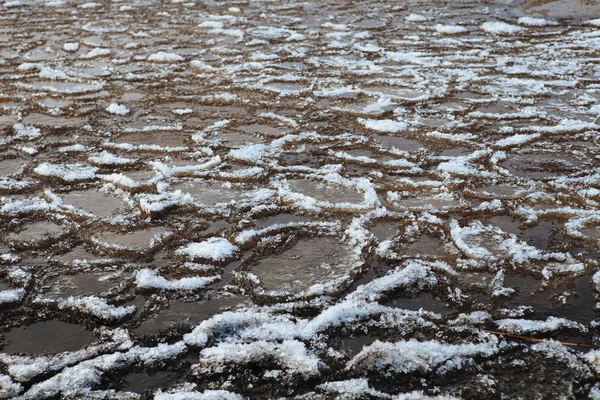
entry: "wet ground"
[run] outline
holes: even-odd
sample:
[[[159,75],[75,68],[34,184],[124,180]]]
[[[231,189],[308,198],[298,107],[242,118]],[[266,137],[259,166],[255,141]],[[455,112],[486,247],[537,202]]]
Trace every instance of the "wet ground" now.
[[[191,399],[289,398],[296,399],[493,399],[600,398],[600,146],[600,3],[595,0],[467,1],[185,1],[120,0],[91,2],[63,0],[4,0],[0,10],[0,398]]]

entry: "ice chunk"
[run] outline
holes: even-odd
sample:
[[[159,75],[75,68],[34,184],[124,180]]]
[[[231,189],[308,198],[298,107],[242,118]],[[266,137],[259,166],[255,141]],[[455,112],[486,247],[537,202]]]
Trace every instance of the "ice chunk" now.
[[[520,334],[546,332],[553,332],[562,329],[573,329],[585,332],[588,330],[585,326],[573,321],[563,318],[559,318],[550,316],[544,321],[521,319],[505,319],[494,321],[498,325],[498,329],[505,332],[513,334]]]
[[[214,237],[205,241],[197,243],[191,243],[176,250],[176,254],[187,256],[193,259],[197,258],[206,259],[217,261],[223,261],[232,257],[240,250],[226,239],[218,237]]]
[[[176,280],[168,280],[149,269],[142,269],[136,273],[135,284],[141,288],[152,289],[175,290],[194,290],[201,289],[221,278],[220,276],[198,277],[187,277]]]
[[[381,132],[395,133],[403,131],[407,129],[407,123],[393,120],[376,120],[359,118],[358,122],[365,126],[366,128]]]
[[[110,49],[102,48],[94,48],[87,53],[80,56],[80,58],[85,59],[90,59],[105,56],[111,54],[111,50]]]
[[[33,126],[27,125],[27,126],[20,123],[13,125],[13,129],[15,132],[15,138],[22,139],[31,140],[36,139],[42,135],[40,129]]]
[[[46,177],[55,177],[70,182],[84,180],[88,180],[94,178],[99,168],[81,164],[58,164],[42,163],[35,168],[34,172],[38,175]]]
[[[63,48],[65,51],[70,52],[77,52],[80,46],[78,42],[67,42],[69,43],[64,43]]]
[[[543,18],[525,17],[520,17],[517,22],[521,25],[535,26],[556,25],[557,23]]]
[[[455,369],[459,369],[474,357],[489,357],[498,351],[497,337],[489,337],[486,341],[481,343],[447,344],[435,341],[425,341],[421,342],[414,339],[400,341],[393,343],[377,341],[371,345],[366,347],[347,364],[347,369],[363,369],[395,373],[411,373],[417,371],[424,373],[440,368],[441,372]]]
[[[498,21],[489,21],[482,24],[481,27],[484,31],[495,34],[513,34],[525,31],[526,29],[521,27]]]
[[[462,26],[454,25],[446,25],[437,24],[434,28],[438,33],[447,34],[453,34],[464,33],[468,31],[468,29]]]
[[[216,346],[201,350],[199,363],[193,366],[194,373],[200,376],[213,373],[220,373],[228,367],[233,368],[237,366],[243,367],[249,364],[267,364],[276,363],[287,375],[298,375],[306,379],[320,375],[321,361],[307,349],[304,343],[296,340],[285,340],[280,343],[274,343],[261,340],[246,344],[228,343],[221,343]]]
[[[107,112],[117,115],[119,115],[123,116],[129,114],[130,111],[126,106],[117,104],[118,103],[111,103],[106,109]]]
[[[177,54],[173,53],[163,52],[162,51],[153,54],[148,57],[148,61],[155,62],[178,62],[186,60],[181,56]]]

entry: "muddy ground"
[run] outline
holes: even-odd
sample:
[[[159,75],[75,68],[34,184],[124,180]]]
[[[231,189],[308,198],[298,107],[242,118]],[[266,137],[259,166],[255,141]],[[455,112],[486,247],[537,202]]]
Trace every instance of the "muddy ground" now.
[[[596,1],[319,1],[124,1],[16,0],[0,4],[0,398],[198,399],[283,398],[308,399],[495,399],[600,398],[599,264],[600,234],[600,3]]]

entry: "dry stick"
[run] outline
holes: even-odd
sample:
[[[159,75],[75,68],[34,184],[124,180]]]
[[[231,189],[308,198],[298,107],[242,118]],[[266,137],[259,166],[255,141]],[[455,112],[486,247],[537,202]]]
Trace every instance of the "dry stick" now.
[[[487,333],[492,334],[499,336],[503,336],[509,338],[518,339],[527,341],[538,342],[543,342],[546,340],[537,338],[518,335],[511,334],[483,329],[483,331]],[[573,343],[569,342],[559,341],[562,345],[570,347],[578,347],[594,349],[600,349],[600,346],[598,346],[582,343]]]

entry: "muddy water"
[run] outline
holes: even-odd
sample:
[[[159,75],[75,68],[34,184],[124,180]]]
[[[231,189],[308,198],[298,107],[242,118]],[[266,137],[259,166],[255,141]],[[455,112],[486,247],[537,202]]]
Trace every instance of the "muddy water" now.
[[[171,187],[172,190],[179,190],[192,196],[198,203],[211,206],[217,204],[234,202],[242,198],[243,191],[217,183],[198,181],[191,181],[173,185]]]
[[[175,301],[169,304],[168,307],[148,319],[136,328],[134,331],[145,334],[153,334],[163,329],[180,324],[191,325],[195,325],[215,315],[235,308],[243,300],[235,296],[228,296],[226,297],[217,297],[206,301],[190,302],[185,302]]]
[[[339,243],[335,238],[324,237],[300,241],[290,249],[280,254],[259,261],[257,265],[251,268],[251,272],[259,278],[262,285],[267,291],[282,291],[292,293],[298,293],[308,289],[312,286],[318,284],[325,284],[338,278],[348,271],[347,266],[350,260],[347,248]]]
[[[40,221],[25,226],[23,230],[22,230],[17,233],[13,233],[9,234],[9,238],[18,241],[39,241],[50,238],[60,236],[64,232],[61,226],[53,222]]]
[[[600,15],[600,3],[596,0],[583,0],[579,1],[567,0],[530,0],[524,2],[521,6],[516,9],[517,15],[525,15],[540,16],[560,18],[571,18],[575,17],[584,18],[598,18]]]
[[[48,292],[48,296],[65,297],[91,295],[101,293],[110,289],[118,284],[114,280],[107,279],[107,275],[91,274],[80,274],[76,275],[60,276],[53,284],[50,291]]]
[[[79,325],[64,322],[57,320],[38,322],[28,326],[15,328],[11,329],[5,336],[5,341],[9,342],[1,351],[8,353],[25,353],[29,354],[50,353],[56,353],[68,351],[75,351],[91,343],[95,340],[94,334]]]
[[[159,239],[169,232],[167,229],[160,227],[147,228],[147,229],[130,232],[103,232],[92,237],[101,245],[118,246],[127,248],[143,250],[151,246],[153,242],[161,240]]]
[[[44,354],[80,350],[96,340],[124,340],[119,354],[142,347],[144,355],[121,359],[118,354],[71,365],[69,380],[58,371],[42,368],[30,378],[18,379],[18,359],[2,357],[0,397],[51,398],[97,396],[120,396],[129,390],[152,399],[157,391],[194,392],[225,390],[245,398],[340,398],[370,386],[355,397],[449,396],[457,398],[593,398],[600,390],[600,376],[587,359],[553,342],[539,344],[503,338],[498,348],[482,329],[509,331],[532,337],[598,344],[598,288],[598,129],[600,73],[597,64],[599,1],[555,0],[429,2],[425,1],[219,2],[160,2],[143,0],[96,3],[31,1],[0,3],[0,160],[0,303],[4,353]],[[130,165],[102,164],[90,169],[91,157],[105,152],[134,160]],[[70,297],[87,303],[70,308],[64,302]],[[123,307],[133,305],[137,310],[123,318]],[[94,364],[94,379],[80,372]]]
[[[294,179],[288,181],[291,190],[300,194],[311,197],[319,201],[330,202],[336,202],[359,203],[364,201],[364,196],[360,193],[354,190],[338,185],[334,185],[318,182]]]
[[[71,192],[61,196],[65,205],[68,205],[103,218],[109,217],[120,209],[122,210],[125,206],[123,202],[117,198],[113,196],[92,190],[87,190],[85,191],[81,191]]]

